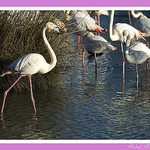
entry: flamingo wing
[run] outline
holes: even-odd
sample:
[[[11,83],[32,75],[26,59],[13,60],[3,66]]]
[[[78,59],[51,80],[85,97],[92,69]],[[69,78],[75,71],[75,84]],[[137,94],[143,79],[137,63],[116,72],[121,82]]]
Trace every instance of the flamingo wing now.
[[[134,27],[141,31],[142,32],[146,33],[146,36],[149,37],[150,35],[150,18],[142,19],[139,18],[138,20],[137,18],[134,24]]]
[[[21,57],[14,61],[11,65],[7,67],[5,71],[4,70],[5,74],[6,74],[14,72],[18,73],[22,75],[30,75],[34,74],[38,72],[42,66],[42,64],[46,62],[45,58],[41,55],[39,54],[34,53],[26,55],[25,55]]]

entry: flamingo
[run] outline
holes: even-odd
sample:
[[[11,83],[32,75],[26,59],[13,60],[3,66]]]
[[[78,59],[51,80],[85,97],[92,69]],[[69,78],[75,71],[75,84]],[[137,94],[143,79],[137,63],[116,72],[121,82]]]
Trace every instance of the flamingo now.
[[[71,21],[70,22],[68,27],[71,29],[74,29],[75,32],[73,32],[79,36],[80,36],[84,37],[88,32],[107,32],[107,29],[103,29],[102,27],[98,26],[93,18],[91,18],[87,11],[81,10],[75,11],[77,10],[74,10],[70,11],[70,13],[72,17]]]
[[[150,37],[150,18],[148,18],[141,12],[137,12],[139,13],[135,14],[134,10],[132,10],[130,11],[132,16],[135,18],[136,18],[136,19],[133,25],[134,27],[142,32],[146,33],[147,41],[147,46],[149,47],[148,37]]]
[[[114,14],[114,10],[112,10],[111,13],[110,17],[109,32],[109,37],[111,40],[112,41],[120,41],[121,45],[122,56],[123,60],[123,84],[125,81],[125,60],[123,48],[123,43],[125,42],[124,40],[123,33],[126,29],[127,30],[130,32],[130,39],[135,39],[133,38],[139,39],[137,38],[141,38],[145,39],[142,37],[147,35],[146,34],[141,32],[130,25],[125,23],[118,23],[113,26]]]
[[[137,41],[139,42],[134,43],[133,45],[129,46],[129,44],[126,45],[126,49],[125,54],[127,55],[125,55],[128,62],[131,63],[136,64],[136,69],[137,79],[136,77],[137,81],[137,90],[138,88],[138,64],[142,64],[144,62],[149,58],[150,58],[150,50],[144,43]]]
[[[88,53],[93,54],[94,54],[95,60],[95,72],[97,72],[97,65],[96,54],[99,54],[106,50],[116,50],[117,48],[112,45],[106,40],[101,36],[97,35],[92,34],[94,33],[89,32],[87,35],[87,36],[84,40],[84,47]]]
[[[32,101],[35,114],[36,114],[36,110],[35,101],[33,96],[32,87],[31,77],[32,75],[37,73],[42,74],[44,74],[50,71],[56,66],[57,60],[56,56],[46,37],[45,33],[47,29],[57,31],[55,32],[59,32],[59,30],[58,26],[55,25],[51,22],[49,22],[44,25],[42,32],[44,43],[45,44],[47,49],[50,56],[50,63],[47,63],[44,57],[41,55],[37,53],[31,53],[23,56],[14,61],[14,62],[3,71],[1,77],[7,74],[9,74],[16,73],[20,75],[18,79],[4,92],[4,97],[1,112],[1,116],[2,116],[4,108],[6,97],[8,93],[15,84],[24,76],[28,76],[29,78],[30,85],[31,99]]]

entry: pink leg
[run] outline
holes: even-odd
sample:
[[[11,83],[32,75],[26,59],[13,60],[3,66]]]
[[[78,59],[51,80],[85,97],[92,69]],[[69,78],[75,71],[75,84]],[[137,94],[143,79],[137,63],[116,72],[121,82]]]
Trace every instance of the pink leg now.
[[[21,76],[7,89],[4,93],[4,97],[1,111],[1,116],[2,116],[5,104],[5,102],[7,94],[11,89],[19,80],[22,76]]]
[[[82,67],[84,67],[84,53],[85,49],[84,51],[84,46],[82,46]]]
[[[98,15],[98,24],[100,27],[100,15]],[[97,34],[100,35],[100,32]]]
[[[31,98],[33,105],[35,113],[36,113],[36,109],[35,102],[33,95],[32,87],[31,76],[29,76],[30,85],[31,97]]]
[[[149,38],[148,36],[146,40],[147,42],[146,46],[149,47]]]
[[[131,11],[128,11],[129,21],[130,25],[132,25],[131,17],[130,12]]]
[[[95,15],[94,17],[97,22],[97,16]],[[99,33],[95,32],[95,36],[96,35]]]
[[[121,43],[121,47],[122,55],[122,61],[123,65],[122,63],[123,67],[123,86],[124,88],[125,80],[125,60],[123,48],[123,43]]]
[[[96,57],[96,53],[94,54],[95,60],[95,71],[97,74],[97,62]]]
[[[83,37],[80,37],[81,40],[80,41],[81,44],[83,44]]]
[[[78,36],[78,44],[80,44],[80,36]]]

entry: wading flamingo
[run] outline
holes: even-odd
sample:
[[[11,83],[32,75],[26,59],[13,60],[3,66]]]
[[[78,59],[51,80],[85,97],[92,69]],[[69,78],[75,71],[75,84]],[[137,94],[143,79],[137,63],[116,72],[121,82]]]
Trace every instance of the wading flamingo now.
[[[34,111],[36,114],[36,110],[35,101],[33,96],[32,87],[31,76],[34,74],[38,73],[40,74],[44,74],[50,71],[55,67],[57,60],[56,56],[46,37],[45,33],[47,29],[57,31],[55,32],[59,32],[59,30],[58,26],[55,25],[51,22],[49,22],[44,25],[42,32],[44,43],[45,44],[47,49],[50,56],[50,63],[47,63],[44,57],[41,55],[37,53],[33,53],[25,55],[21,57],[16,60],[9,66],[4,70],[1,76],[1,77],[7,74],[17,73],[21,76],[4,92],[4,97],[1,112],[1,116],[2,116],[4,108],[6,98],[7,94],[11,89],[19,80],[23,76],[28,76],[29,78],[30,84],[31,98],[33,105]]]
[[[126,49],[125,54],[127,61],[130,63],[136,64],[136,69],[137,79],[136,77],[137,81],[137,90],[138,88],[138,64],[142,64],[143,63],[149,58],[150,58],[150,50],[146,45],[141,42],[137,41],[139,42],[134,43],[133,45],[129,46],[129,44],[126,45]]]
[[[94,34],[90,32],[86,35],[88,36],[84,39],[84,47],[88,53],[92,54],[93,56],[94,54],[95,60],[95,72],[97,72],[97,65],[96,54],[104,53],[103,52],[103,51],[108,50],[116,50],[117,48],[112,45],[110,44],[112,43],[110,43],[102,37],[98,35],[94,35]]]
[[[110,17],[109,32],[109,37],[111,40],[112,41],[120,41],[121,45],[122,56],[123,60],[123,84],[125,81],[125,60],[123,48],[123,43],[125,42],[124,40],[123,33],[126,29],[127,30],[130,32],[130,39],[132,39],[137,38],[135,39],[144,38],[142,37],[147,35],[146,34],[141,32],[130,25],[125,23],[118,23],[113,26],[114,14],[114,10],[112,10],[111,13]]]

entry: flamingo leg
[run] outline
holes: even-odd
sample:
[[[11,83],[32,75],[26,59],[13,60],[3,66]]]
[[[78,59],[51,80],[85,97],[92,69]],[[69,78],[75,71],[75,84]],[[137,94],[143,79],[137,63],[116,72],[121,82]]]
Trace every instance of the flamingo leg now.
[[[3,104],[2,103],[1,116],[2,116],[5,104],[6,97],[8,93],[15,84],[19,81],[22,76],[22,75],[8,88],[4,93]]]
[[[147,41],[146,45],[149,49],[149,37],[147,37],[146,41]],[[146,61],[146,71],[148,71],[148,58]]]
[[[146,46],[149,47],[149,37],[147,37],[146,42],[147,40]]]
[[[35,113],[36,115],[36,110],[35,101],[33,96],[32,85],[31,76],[29,76],[30,85],[31,97],[31,98],[33,105]]]
[[[97,16],[95,14],[94,18],[97,22]],[[95,31],[95,35],[98,35],[97,31],[96,33]]]
[[[122,60],[123,72],[123,86],[124,88],[125,80],[125,59],[123,47],[123,43],[121,41],[121,46],[122,56]]]
[[[132,25],[131,17],[130,12],[131,11],[128,11],[129,21],[130,25]]]
[[[100,15],[98,15],[98,24],[100,27]],[[100,35],[100,32],[97,34]]]
[[[80,43],[83,44],[83,37],[80,37]]]
[[[85,50],[84,46],[82,46],[82,67],[84,67],[84,56]]]
[[[138,78],[139,80],[138,75],[138,65],[136,63],[136,75],[137,87],[137,91],[138,89]]]
[[[78,36],[78,44],[80,44],[80,36]]]
[[[96,57],[96,53],[94,54],[95,60],[95,71],[97,74],[97,62]]]

